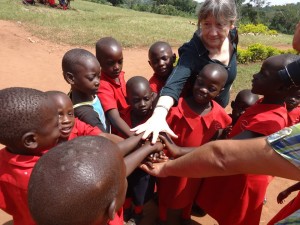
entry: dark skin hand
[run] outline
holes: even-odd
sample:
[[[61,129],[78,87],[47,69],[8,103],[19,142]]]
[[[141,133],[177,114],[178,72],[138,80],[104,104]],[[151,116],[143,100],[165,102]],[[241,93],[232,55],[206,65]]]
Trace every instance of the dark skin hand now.
[[[148,142],[147,142],[139,148],[134,151],[126,156],[124,159],[126,167],[126,176],[130,175],[140,164],[147,156],[154,152],[158,152],[162,151],[163,147],[163,144],[160,142],[156,142],[154,145]]]
[[[297,183],[291,186],[278,194],[277,199],[278,204],[280,204],[284,203],[284,201],[291,193],[295,191],[299,191],[300,189],[300,182],[297,182]]]

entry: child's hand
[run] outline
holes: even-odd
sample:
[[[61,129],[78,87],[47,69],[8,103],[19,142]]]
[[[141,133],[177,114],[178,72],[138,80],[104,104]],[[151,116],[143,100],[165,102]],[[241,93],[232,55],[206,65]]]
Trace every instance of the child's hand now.
[[[284,203],[284,199],[286,199],[290,194],[290,192],[286,190],[285,190],[281,192],[280,192],[277,197],[277,201],[279,205],[280,204]]]
[[[166,162],[156,163],[144,163],[139,167],[143,170],[153,176],[160,177],[167,177],[167,174],[165,174],[165,169],[164,171],[165,166],[168,161],[164,161]]]
[[[159,151],[161,152],[157,152],[152,154],[148,156],[147,160],[151,162],[152,163],[158,163],[163,162],[168,160],[168,158],[163,151]]]
[[[163,142],[165,146],[169,151],[173,157],[176,157],[181,156],[181,148],[176,145],[169,136],[165,133],[161,133],[159,136],[160,138]]]
[[[231,125],[222,130],[222,132],[218,139],[227,139],[228,137],[228,136],[232,130],[232,126]]]

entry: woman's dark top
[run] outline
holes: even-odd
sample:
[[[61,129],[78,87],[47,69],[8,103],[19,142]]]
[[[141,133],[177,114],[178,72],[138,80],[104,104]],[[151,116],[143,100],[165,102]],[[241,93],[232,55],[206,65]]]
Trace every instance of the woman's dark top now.
[[[206,65],[210,63],[217,63],[223,66],[228,72],[228,78],[223,91],[220,94],[215,100],[223,107],[226,107],[229,102],[230,88],[232,84],[236,77],[237,71],[237,63],[236,59],[237,53],[236,49],[238,40],[237,30],[235,29],[230,31],[230,39],[233,45],[233,52],[228,66],[224,64],[217,60],[213,60],[208,57],[209,53],[203,44],[199,36],[199,31],[195,32],[192,39],[179,48],[178,52],[180,57],[177,65],[173,70],[167,81],[165,86],[161,90],[160,96],[169,96],[174,99],[176,104],[187,81],[193,84],[195,80],[196,76],[202,69]]]

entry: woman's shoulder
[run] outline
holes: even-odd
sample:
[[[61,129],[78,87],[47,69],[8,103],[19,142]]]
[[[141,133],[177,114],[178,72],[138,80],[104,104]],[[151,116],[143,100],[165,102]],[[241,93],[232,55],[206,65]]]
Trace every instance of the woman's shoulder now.
[[[196,30],[193,35],[193,36],[189,41],[185,43],[180,47],[178,51],[180,56],[185,53],[192,54],[198,55],[196,56],[203,55],[206,51],[207,53],[207,50],[203,44],[201,39],[200,36],[200,30]]]

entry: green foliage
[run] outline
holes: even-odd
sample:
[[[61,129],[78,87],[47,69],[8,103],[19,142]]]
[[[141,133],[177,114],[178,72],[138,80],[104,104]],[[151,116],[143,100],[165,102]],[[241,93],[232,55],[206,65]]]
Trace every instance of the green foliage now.
[[[239,33],[242,34],[246,34],[250,33],[257,34],[272,35],[276,35],[278,34],[276,30],[269,30],[269,28],[263,24],[258,24],[256,25],[251,23],[249,24],[240,24],[239,27]]]
[[[257,43],[255,43],[248,46],[247,49],[238,48],[237,57],[238,62],[242,64],[244,64],[252,62],[258,62],[262,61],[271,56],[282,54],[290,53],[293,54],[297,54],[296,50],[291,49],[285,50],[280,50],[274,47],[261,44]]]

